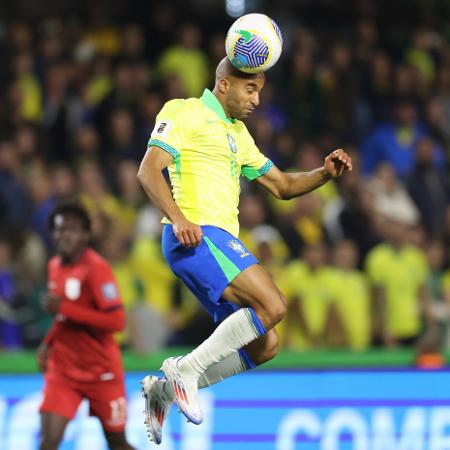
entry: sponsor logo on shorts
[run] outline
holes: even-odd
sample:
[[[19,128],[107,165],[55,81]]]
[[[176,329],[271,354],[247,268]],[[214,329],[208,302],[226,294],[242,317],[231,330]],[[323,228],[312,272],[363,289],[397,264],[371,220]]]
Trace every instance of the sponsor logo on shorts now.
[[[243,258],[250,255],[250,254],[245,248],[238,240],[234,239],[228,241],[227,246],[239,254],[241,258]]]

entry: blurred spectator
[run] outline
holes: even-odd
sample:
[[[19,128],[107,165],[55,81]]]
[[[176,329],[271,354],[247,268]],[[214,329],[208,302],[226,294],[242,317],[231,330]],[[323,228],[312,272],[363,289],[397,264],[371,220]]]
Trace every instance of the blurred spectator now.
[[[324,119],[326,109],[323,88],[315,69],[314,62],[314,55],[299,50],[293,53],[292,60],[292,65],[289,90],[286,90],[285,95],[289,96],[286,100],[286,108],[289,114],[290,122],[293,127],[301,127],[302,131],[305,136],[314,136],[323,131],[326,126]]]
[[[420,138],[428,135],[424,125],[417,121],[417,109],[411,102],[402,102],[396,104],[394,111],[394,117],[393,121],[377,126],[370,136],[363,141],[362,146],[362,166],[364,174],[372,174],[381,162],[387,162],[391,164],[396,172],[397,176],[405,176],[413,169],[415,154],[415,146]],[[433,150],[433,164],[438,167],[443,167],[444,160],[444,156],[440,148],[436,147]]]
[[[78,170],[78,183],[80,187],[81,200],[86,206],[90,213],[94,215],[97,213],[105,215],[115,227],[122,228],[128,228],[129,224],[123,219],[121,207],[117,198],[113,196],[99,165],[92,161],[86,160],[81,163]]]
[[[422,138],[417,144],[416,150],[415,165],[407,180],[408,189],[421,214],[421,219],[427,230],[430,235],[437,237],[442,233],[442,226],[447,206],[450,202],[450,185],[448,175],[443,168],[437,168],[433,163],[433,156],[434,142],[429,138]]]
[[[394,88],[393,83],[393,73],[392,63],[387,52],[379,49],[371,53],[371,59],[365,63],[361,79],[361,94],[360,103],[358,103],[358,115],[356,118],[356,125],[363,128],[364,133],[368,132],[374,123],[384,122],[388,120],[390,111]]]
[[[408,226],[398,221],[393,210],[390,216],[384,218],[384,230],[386,241],[373,248],[368,255],[365,262],[367,274],[373,287],[374,303],[377,313],[374,319],[375,335],[384,346],[391,347],[402,345],[410,345],[416,342],[422,331],[424,322],[431,329],[432,321],[430,310],[430,295],[426,283],[429,273],[429,267],[424,254],[417,248],[412,246],[406,241]]]
[[[99,160],[103,156],[100,145],[100,137],[98,133],[94,127],[90,125],[84,125],[75,130],[74,135],[74,147],[73,154],[76,159],[84,159]]]
[[[17,150],[22,165],[29,163],[35,159],[41,157],[41,144],[38,133],[38,128],[34,125],[30,123],[25,122],[21,126],[17,127],[14,136],[14,144]]]
[[[367,187],[372,197],[373,207],[375,213],[382,216],[390,214],[391,211],[395,211],[396,216],[399,221],[413,225],[419,222],[419,213],[413,201],[405,188],[396,176],[393,167],[388,163],[381,163],[375,170],[374,174],[367,183]]]
[[[51,189],[51,185],[47,170],[43,164],[35,163],[28,172],[27,185],[29,191],[29,195],[33,204],[32,215],[32,226],[34,230],[43,240],[48,250],[52,248],[50,232],[49,234],[47,219],[53,209],[57,203]]]
[[[50,179],[52,187],[51,188],[56,202],[62,202],[71,200],[75,197],[77,190],[77,182],[74,174],[72,170],[65,164],[59,163],[60,164],[53,165],[50,169]]]
[[[347,347],[359,351],[367,349],[371,342],[371,306],[369,285],[365,274],[357,270],[357,266],[359,261],[358,249],[354,242],[347,240],[343,240],[338,242],[334,248],[333,255],[333,262],[334,288],[332,292],[334,304],[336,309],[335,313],[339,318],[336,324],[342,326],[335,331],[339,334],[338,338],[340,342],[344,342]]]
[[[41,119],[42,111],[42,89],[39,81],[33,71],[33,54],[30,52],[21,52],[23,53],[18,53],[14,62],[14,69],[21,94],[22,99],[21,110],[21,117],[25,120],[32,122],[37,122]]]
[[[305,247],[302,253],[302,260],[298,259],[293,261],[286,267],[284,276],[280,285],[288,303],[288,315],[281,327],[284,327],[282,345],[295,349],[304,349],[310,347],[324,346],[327,341],[327,325],[334,286],[332,273],[327,265],[328,254],[327,249],[323,243],[319,242]]]
[[[356,97],[357,93],[357,80],[355,71],[353,65],[352,51],[347,43],[337,41],[332,46],[328,66],[323,67],[320,75],[325,94],[328,122],[328,126],[341,137],[348,140],[352,134],[352,126],[354,118]]]
[[[15,148],[12,142],[8,141],[0,142],[0,220],[2,224],[22,225],[24,226],[30,223],[31,211],[30,201],[21,182],[20,175],[20,162]]]
[[[107,146],[108,160],[116,162],[125,159],[140,160],[143,156],[145,149],[143,143],[137,142],[135,126],[133,118],[130,112],[125,109],[116,109],[110,116],[109,138]]]
[[[437,325],[437,331],[442,342],[450,345],[450,337],[449,316],[450,312],[449,307],[444,298],[444,283],[445,279],[444,274],[445,259],[446,255],[445,251],[445,247],[442,241],[437,240],[433,240],[428,243],[426,250],[427,259],[430,269],[429,276],[427,280],[427,284],[430,292],[431,300],[431,313]]]
[[[433,36],[425,30],[419,30],[414,33],[412,47],[406,51],[406,60],[418,69],[422,80],[428,86],[434,81],[436,69],[434,60],[431,54],[431,49],[430,47],[433,41]]]
[[[158,65],[159,70],[162,76],[167,77],[175,75],[180,81],[183,89],[187,97],[200,96],[206,86],[209,79],[209,70],[213,71],[215,67],[208,67],[206,56],[200,48],[201,38],[201,33],[197,26],[191,23],[185,23],[179,29],[178,42],[165,50],[160,59]]]
[[[3,349],[14,350],[20,348],[22,343],[20,326],[16,324],[17,316],[15,312],[15,304],[18,294],[15,280],[12,269],[12,247],[3,235],[0,239],[0,345]]]

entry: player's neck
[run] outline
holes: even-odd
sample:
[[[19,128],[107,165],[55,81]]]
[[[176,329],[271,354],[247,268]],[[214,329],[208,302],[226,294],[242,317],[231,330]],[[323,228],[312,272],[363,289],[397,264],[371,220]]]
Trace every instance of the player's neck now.
[[[62,265],[71,265],[77,262],[82,256],[87,249],[87,246],[83,246],[77,251],[70,255],[61,255],[61,261]]]
[[[221,105],[224,111],[227,118],[232,118],[231,115],[230,111],[227,109],[223,96],[217,88],[215,87],[212,92],[214,92],[213,93]]]

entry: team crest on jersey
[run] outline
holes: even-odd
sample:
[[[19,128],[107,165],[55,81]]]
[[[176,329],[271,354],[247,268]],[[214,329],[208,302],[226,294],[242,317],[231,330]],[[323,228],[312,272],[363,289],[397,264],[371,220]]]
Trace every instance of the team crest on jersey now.
[[[112,300],[118,297],[117,292],[116,286],[113,282],[109,282],[102,285],[102,287],[101,287],[103,295],[106,300]]]
[[[241,258],[243,258],[250,255],[250,254],[245,248],[239,241],[234,239],[235,240],[230,240],[227,242],[227,246],[239,254]]]
[[[74,301],[76,300],[80,297],[81,291],[81,282],[79,279],[75,278],[67,278],[66,283],[65,281],[64,292],[65,296],[70,300]]]
[[[237,152],[237,147],[234,139],[231,135],[227,133],[227,137],[229,144],[229,146],[232,152],[235,153]]]

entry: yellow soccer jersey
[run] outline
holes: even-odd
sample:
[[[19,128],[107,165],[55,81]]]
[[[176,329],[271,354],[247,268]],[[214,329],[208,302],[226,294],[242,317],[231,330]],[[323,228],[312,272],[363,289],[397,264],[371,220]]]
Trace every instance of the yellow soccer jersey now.
[[[369,283],[365,274],[356,270],[345,271],[339,268],[335,267],[331,269],[334,286],[332,290],[333,301],[335,302],[351,349],[358,350],[366,349],[370,343],[371,323],[370,316],[371,316]]]
[[[325,331],[327,318],[330,304],[333,299],[334,280],[331,269],[325,266],[313,271],[302,261],[296,260],[286,266],[285,271],[279,282],[281,290],[286,297],[288,305],[297,300],[301,302],[306,323],[311,331],[317,335],[322,336]],[[301,349],[307,348],[308,344],[299,328],[289,329],[291,337],[291,345],[296,348]],[[287,327],[287,321],[283,322]]]
[[[380,244],[372,249],[366,260],[366,272],[373,285],[385,288],[387,304],[387,329],[394,337],[405,338],[417,335],[421,328],[421,316],[419,298],[419,288],[425,283],[429,273],[429,268],[423,252],[412,246],[405,246],[397,251],[387,244]]]
[[[251,181],[269,171],[273,163],[260,152],[243,122],[227,117],[219,101],[211,91],[205,90],[201,98],[178,99],[167,102],[158,115],[148,146],[158,146],[172,155],[173,160],[168,168],[174,200],[188,220],[200,225],[210,225],[219,227],[238,237],[239,230],[238,215],[238,207],[240,191],[239,177],[242,175]],[[163,223],[170,223],[166,217]]]

